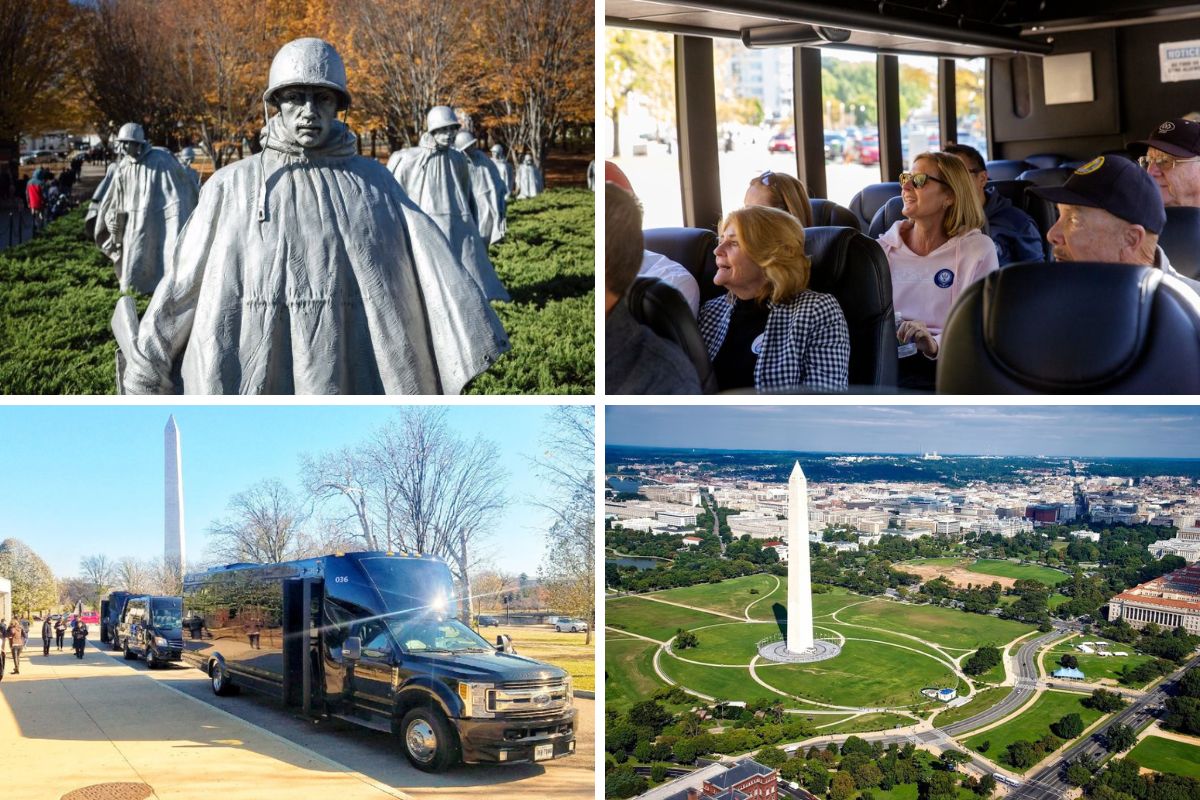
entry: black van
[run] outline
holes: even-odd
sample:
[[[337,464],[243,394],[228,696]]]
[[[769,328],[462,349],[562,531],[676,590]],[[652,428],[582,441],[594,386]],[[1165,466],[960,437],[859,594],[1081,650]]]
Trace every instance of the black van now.
[[[159,596],[133,596],[128,599],[113,634],[113,649],[124,651],[125,658],[131,660],[143,657],[150,668],[163,666],[172,661],[181,661],[183,648],[182,619],[182,601],[181,597]]]

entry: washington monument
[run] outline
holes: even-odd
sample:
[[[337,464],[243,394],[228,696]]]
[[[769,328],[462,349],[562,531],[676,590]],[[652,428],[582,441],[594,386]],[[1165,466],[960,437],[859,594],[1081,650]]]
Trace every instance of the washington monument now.
[[[813,650],[814,646],[808,515],[807,480],[797,460],[789,479],[788,528],[788,567],[787,650],[792,653],[803,653]]]
[[[185,544],[183,482],[181,464],[181,451],[178,428],[172,414],[164,430],[164,561],[182,577],[185,557]]]

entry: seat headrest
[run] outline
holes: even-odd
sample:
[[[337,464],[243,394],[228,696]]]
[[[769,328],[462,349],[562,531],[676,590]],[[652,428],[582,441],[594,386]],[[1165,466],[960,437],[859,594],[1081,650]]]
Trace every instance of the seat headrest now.
[[[1158,243],[1163,250],[1171,264],[1180,274],[1190,278],[1200,277],[1200,208],[1192,207],[1166,207],[1167,221]]]
[[[1015,180],[1019,174],[1036,166],[1026,160],[1008,159],[1002,159],[984,162],[990,180]]]
[[[813,213],[813,226],[837,226],[858,228],[858,220],[850,210],[827,199],[814,198],[810,201]]]
[[[987,184],[987,189],[992,189],[1002,196],[1006,198],[1019,208],[1023,208],[1024,204],[1024,200],[1025,190],[1030,184],[1024,180],[1016,179],[1010,180],[989,180]]]
[[[1067,160],[1067,156],[1061,154],[1051,153],[1041,153],[1027,156],[1022,159],[1038,168],[1055,168]]]
[[[717,244],[716,234],[712,230],[701,228],[672,227],[647,229],[643,231],[645,249],[663,255],[685,267],[697,281],[700,290],[702,303],[724,293],[712,283],[716,270],[714,250]]]
[[[1117,391],[1180,391],[1200,384],[1200,300],[1185,284],[1153,267],[1085,262],[1011,264],[967,288],[952,308],[944,330],[938,372],[938,392],[1033,391],[1051,393]]]
[[[903,218],[902,212],[903,204],[903,199],[897,196],[888,200],[876,213],[872,219],[867,231],[867,236],[873,239],[877,239],[893,226],[896,222]]]
[[[861,230],[866,231],[875,215],[878,211],[889,199],[900,195],[901,190],[899,182],[886,182],[866,186],[851,199],[850,210],[859,218]]]
[[[676,289],[663,281],[649,277],[637,277],[628,291],[626,301],[633,317],[640,323],[649,326],[656,335],[679,346],[695,367],[703,392],[710,393],[716,391],[715,377],[712,373],[711,366],[697,322],[687,302]]]

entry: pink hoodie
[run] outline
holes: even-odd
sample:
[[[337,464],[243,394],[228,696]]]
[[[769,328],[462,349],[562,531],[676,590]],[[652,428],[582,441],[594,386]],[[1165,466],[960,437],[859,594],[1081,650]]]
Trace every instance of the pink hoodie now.
[[[900,227],[908,220],[899,220],[878,239],[890,266],[894,307],[905,319],[923,322],[938,341],[951,307],[962,291],[977,280],[998,269],[997,253],[993,241],[980,230],[972,229],[951,239],[927,256],[919,256],[906,245],[900,235]]]

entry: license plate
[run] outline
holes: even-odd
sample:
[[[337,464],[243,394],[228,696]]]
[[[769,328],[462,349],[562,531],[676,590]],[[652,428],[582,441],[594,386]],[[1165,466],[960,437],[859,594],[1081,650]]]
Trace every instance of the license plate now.
[[[554,748],[553,744],[545,744],[543,745],[535,745],[534,752],[534,761],[548,760],[554,758]]]

